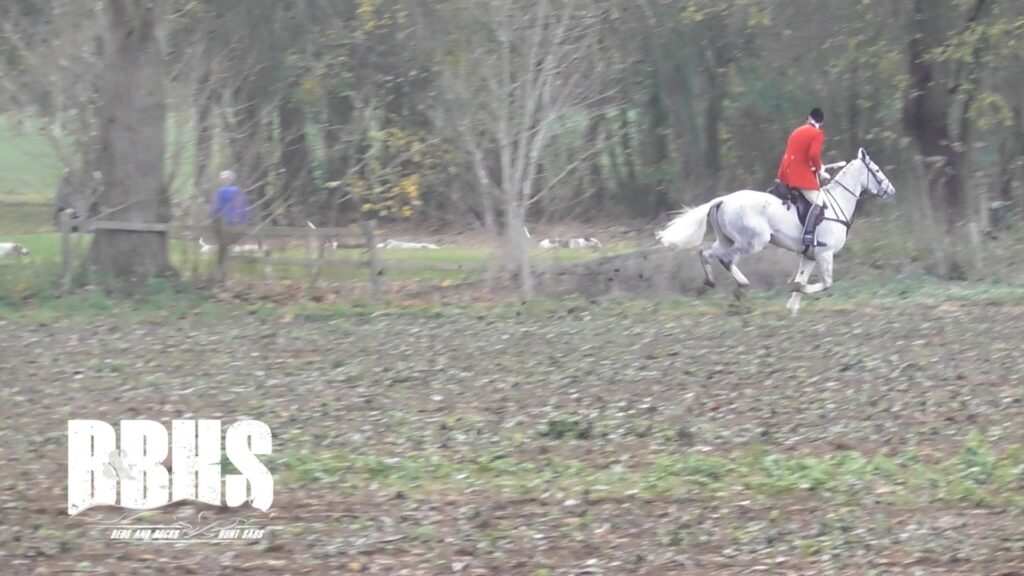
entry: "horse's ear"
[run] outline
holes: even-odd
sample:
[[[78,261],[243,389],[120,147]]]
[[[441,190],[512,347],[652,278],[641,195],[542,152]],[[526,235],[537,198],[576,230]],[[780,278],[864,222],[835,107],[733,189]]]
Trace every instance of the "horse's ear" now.
[[[866,152],[862,146],[860,149],[859,147],[858,155],[862,160],[866,160],[868,157]]]

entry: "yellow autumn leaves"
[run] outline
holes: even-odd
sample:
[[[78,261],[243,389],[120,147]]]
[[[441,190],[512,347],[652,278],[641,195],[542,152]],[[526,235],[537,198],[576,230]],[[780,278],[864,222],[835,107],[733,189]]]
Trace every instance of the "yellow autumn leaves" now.
[[[414,215],[415,209],[422,205],[421,196],[421,176],[417,173],[413,173],[402,178],[393,186],[383,191],[383,195],[376,194],[379,199],[375,201],[368,200],[373,195],[359,194],[365,200],[362,206],[363,212],[375,212],[379,217],[392,216],[399,216],[403,218],[408,218]],[[355,178],[350,178],[349,185],[353,191],[366,190],[366,181],[356,176]]]
[[[392,217],[409,218],[423,205],[424,171],[429,172],[436,163],[429,156],[421,134],[394,128],[371,132],[371,146],[365,170],[350,175],[344,182],[356,198],[360,199],[362,212],[373,213],[379,217]]]

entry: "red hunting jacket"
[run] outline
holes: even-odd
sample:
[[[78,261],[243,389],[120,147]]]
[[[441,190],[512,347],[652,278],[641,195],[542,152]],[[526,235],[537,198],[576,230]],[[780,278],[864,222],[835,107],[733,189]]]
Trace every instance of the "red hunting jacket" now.
[[[788,140],[786,149],[779,167],[777,178],[791,188],[814,190],[820,189],[817,176],[822,167],[821,154],[825,136],[824,131],[810,123],[806,123],[793,131]]]

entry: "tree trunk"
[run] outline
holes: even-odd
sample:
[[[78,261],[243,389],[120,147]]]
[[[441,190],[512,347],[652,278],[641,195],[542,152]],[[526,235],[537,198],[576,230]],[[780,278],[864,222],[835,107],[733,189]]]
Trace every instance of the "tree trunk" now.
[[[170,202],[164,179],[166,101],[164,60],[156,31],[158,18],[154,7],[139,0],[107,0],[105,4],[110,47],[105,58],[100,161],[104,187],[100,196],[101,211],[109,211],[103,219],[137,223],[168,223],[171,217]],[[89,259],[108,289],[128,292],[151,278],[173,272],[168,259],[166,233],[101,230],[96,232]]]
[[[583,180],[588,188],[584,192],[590,194],[589,204],[599,211],[603,209],[606,193],[604,179],[601,169],[600,155],[588,162],[588,175]],[[594,150],[600,148],[601,132],[601,125],[604,119],[604,115],[595,113],[591,118],[588,126],[585,144],[585,150]]]
[[[1009,201],[1013,200],[1013,190],[1014,172],[1019,171],[1017,178],[1024,185],[1024,108],[1019,101],[1013,106],[1012,114],[1013,118],[1013,129],[1007,139],[1008,157],[1005,167],[1005,173],[1000,190],[1000,198]]]
[[[254,208],[253,216],[261,220],[267,209],[265,190],[268,173],[263,153],[265,140],[262,122],[262,96],[252,79],[245,79],[234,93],[234,131],[230,138],[236,167],[242,187],[246,192]]]
[[[529,253],[529,242],[525,234],[526,224],[526,209],[524,203],[517,198],[523,193],[519,190],[506,191],[506,214],[507,224],[505,232],[506,236],[506,248],[508,252],[506,260],[511,266],[512,274],[517,278],[521,294],[525,298],[531,298],[533,293],[533,276],[530,264]]]
[[[653,184],[649,190],[649,199],[647,207],[648,216],[655,217],[671,209],[671,204],[668,198],[665,179],[666,169],[669,158],[669,146],[665,131],[667,117],[662,96],[657,87],[652,90],[647,102],[647,138],[646,149],[648,154],[647,163],[657,172]]]
[[[848,73],[847,106],[847,110],[850,141],[855,148],[867,144],[862,144],[862,138],[860,128],[861,105],[860,96],[861,79],[860,79],[858,63],[856,57],[852,62],[851,68]]]
[[[941,220],[934,224],[945,229],[943,237],[950,240],[948,249],[936,244],[936,274],[948,278],[964,278],[964,268],[956,255],[956,239],[959,225],[966,216],[966,202],[964,198],[959,154],[950,143],[951,135],[947,122],[950,100],[946,86],[935,63],[928,59],[929,52],[941,41],[942,33],[939,19],[934,6],[925,6],[925,0],[914,0],[910,29],[908,52],[910,74],[903,114],[905,128],[914,140],[925,162],[927,193]]]
[[[326,121],[322,127],[327,164],[328,180],[335,182],[341,181],[351,168],[352,155],[342,143],[342,133],[344,128],[351,124],[354,110],[350,96],[342,94],[332,94],[326,98]],[[329,226],[336,227],[341,220],[341,215],[343,204],[340,193],[346,188],[340,184],[329,189],[326,198],[325,213],[329,215]]]
[[[964,80],[947,69],[949,64],[934,61],[934,50],[947,41],[948,33],[944,26],[945,20],[955,7],[947,3],[941,6],[934,0],[914,0],[910,21],[908,53],[910,75],[903,113],[905,127],[916,143],[926,162],[934,167],[927,183],[929,194],[940,211],[946,234],[953,244],[949,265],[938,271],[944,277],[965,278],[965,258],[959,255],[963,247],[975,241],[968,225],[969,203],[966,184],[970,128],[969,109],[977,87],[966,88],[961,103],[959,130],[954,134],[950,126],[954,96]],[[975,0],[965,24],[970,27],[977,21],[986,5],[986,0]],[[965,77],[977,79],[980,44],[972,47],[973,59]]]
[[[304,110],[297,101],[298,79],[292,78],[279,104],[278,115],[280,124],[281,152],[281,164],[284,170],[282,185],[283,198],[285,202],[296,206],[307,200],[310,187],[309,168],[309,157],[306,133],[306,118]]]
[[[623,164],[625,165],[630,191],[636,191],[638,184],[638,178],[636,164],[636,158],[632,140],[631,128],[626,107],[621,107],[618,112],[619,126],[619,141],[622,151]]]
[[[196,117],[195,172],[195,179],[194,183],[198,205],[204,205],[203,200],[209,200],[208,190],[211,185],[209,170],[213,152],[213,128],[212,117],[214,100],[211,85],[210,67],[205,67],[199,79],[194,95],[194,101]]]
[[[705,71],[709,90],[709,94],[705,112],[705,144],[704,169],[710,180],[712,191],[717,189],[721,170],[720,151],[720,125],[722,113],[723,101],[725,96],[717,60],[713,51],[708,49]]]
[[[929,183],[930,193],[941,208],[947,230],[951,232],[968,217],[968,205],[964,181],[964,148],[954,141],[949,125],[949,114],[952,100],[947,78],[943,78],[943,70],[930,57],[933,50],[942,44],[946,35],[942,21],[949,7],[936,7],[934,0],[914,0],[910,29],[909,49],[908,53],[910,78],[907,97],[904,106],[904,122],[908,133],[912,136],[924,157],[941,163],[941,170],[936,170],[937,180]],[[979,0],[973,14],[974,19],[984,0]]]
[[[274,17],[275,3],[271,0],[247,0],[243,2],[217,2],[222,8],[218,16],[221,20],[231,24],[231,28],[223,30],[222,34],[232,36],[231,46],[232,105],[229,113],[231,126],[230,143],[234,160],[233,170],[238,173],[240,185],[246,192],[253,207],[253,219],[264,220],[271,212],[267,196],[267,188],[270,175],[266,152],[273,131],[266,128],[267,111],[273,104],[270,100],[274,83],[273,73],[280,64],[281,54]]]

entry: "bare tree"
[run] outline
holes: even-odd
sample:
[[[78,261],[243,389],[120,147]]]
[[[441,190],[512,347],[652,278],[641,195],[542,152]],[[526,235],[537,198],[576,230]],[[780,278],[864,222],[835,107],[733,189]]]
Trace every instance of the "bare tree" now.
[[[491,212],[493,200],[499,200],[505,217],[504,244],[507,265],[518,275],[520,290],[527,296],[533,292],[528,239],[524,233],[530,203],[579,165],[579,161],[566,166],[562,173],[546,175],[548,187],[541,187],[543,153],[552,135],[573,111],[576,121],[586,122],[594,109],[587,104],[600,98],[600,65],[597,57],[599,13],[589,0],[552,0],[518,1],[489,0],[451,10],[452,6],[441,7],[441,16],[458,20],[463,30],[476,30],[470,46],[440,45],[439,52],[440,81],[444,94],[443,113],[475,174],[486,211]],[[489,158],[496,157],[496,169],[491,169]],[[433,30],[434,37],[441,37],[441,30]]]
[[[98,26],[100,14],[94,3],[55,1],[47,11],[38,9],[30,10],[27,5],[12,3],[0,9],[0,52],[6,52],[5,69],[0,75],[0,87],[11,101],[17,113],[30,115],[43,121],[45,128],[43,132],[65,171],[65,180],[81,197],[74,198],[74,205],[84,213],[93,200],[93,174],[98,168],[98,142],[97,113],[100,103],[102,52],[102,33]]]

